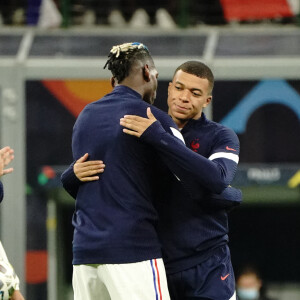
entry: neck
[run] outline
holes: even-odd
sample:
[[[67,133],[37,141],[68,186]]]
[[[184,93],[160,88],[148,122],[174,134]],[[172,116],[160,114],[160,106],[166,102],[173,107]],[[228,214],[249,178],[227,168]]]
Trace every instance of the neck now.
[[[141,95],[141,98],[144,98],[145,92],[145,82],[143,81],[142,70],[141,68],[134,68],[127,77],[122,80],[122,81],[117,84],[121,85],[126,86],[132,89]]]
[[[125,86],[129,88],[130,88],[135,91],[142,96],[140,97],[143,98],[144,94],[143,90],[138,86],[132,83],[127,81],[128,80],[124,80],[120,83],[114,85],[117,86]]]
[[[187,124],[188,120],[178,119],[173,116],[171,116],[173,120],[176,124],[178,127],[178,128],[182,128],[181,129]]]
[[[141,95],[141,98],[144,99],[145,95],[145,87],[146,89],[143,73],[143,63],[139,61],[136,61],[131,67],[130,71],[128,76],[122,80],[123,81],[118,84],[126,86],[132,89]]]
[[[181,128],[181,129],[187,124],[190,119],[179,119],[174,116],[169,112],[169,113],[171,116],[173,120],[176,124],[179,127],[177,128]],[[197,120],[199,120],[201,118],[202,114],[202,111],[200,115],[200,116],[192,118],[192,119]]]

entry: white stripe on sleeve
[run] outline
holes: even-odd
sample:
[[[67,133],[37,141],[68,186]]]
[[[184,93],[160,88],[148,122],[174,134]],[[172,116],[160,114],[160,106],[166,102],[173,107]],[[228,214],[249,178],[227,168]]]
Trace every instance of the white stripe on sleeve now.
[[[236,154],[224,152],[219,152],[212,154],[209,158],[209,160],[213,160],[219,158],[224,158],[232,160],[238,164],[239,160],[239,156]]]
[[[183,137],[180,131],[172,127],[170,127],[171,131],[172,131],[173,135],[179,139],[185,144],[184,138]]]

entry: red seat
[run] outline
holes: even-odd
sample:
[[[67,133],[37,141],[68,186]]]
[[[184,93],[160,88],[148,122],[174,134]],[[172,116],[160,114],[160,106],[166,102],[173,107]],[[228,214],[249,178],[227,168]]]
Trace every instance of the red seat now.
[[[269,19],[281,17],[292,17],[293,13],[287,1],[287,0],[233,0],[220,0],[224,12],[224,16],[227,21],[239,21],[256,20]]]

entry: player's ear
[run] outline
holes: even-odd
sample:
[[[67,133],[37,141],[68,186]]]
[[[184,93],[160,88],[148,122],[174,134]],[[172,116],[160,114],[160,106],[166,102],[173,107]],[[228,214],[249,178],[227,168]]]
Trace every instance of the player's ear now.
[[[150,70],[148,64],[146,64],[143,68],[143,77],[146,82],[149,82],[150,80]]]
[[[212,100],[212,96],[209,96],[206,100],[203,106],[203,107],[207,107],[209,105]]]
[[[115,86],[115,81],[114,77],[111,77],[110,79],[110,83],[113,89]]]
[[[113,77],[111,77],[110,82],[113,89],[116,85],[116,79]]]
[[[168,89],[168,95],[170,92],[171,87],[172,89],[172,82],[169,82]]]

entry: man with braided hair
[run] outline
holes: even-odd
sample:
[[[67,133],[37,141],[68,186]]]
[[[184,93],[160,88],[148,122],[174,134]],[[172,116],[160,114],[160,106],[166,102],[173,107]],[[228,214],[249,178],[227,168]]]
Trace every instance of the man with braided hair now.
[[[74,227],[73,248],[73,287],[75,300],[93,300],[98,299],[109,300],[142,300],[169,299],[165,271],[162,259],[161,246],[155,229],[157,214],[153,204],[153,179],[155,175],[162,172],[159,159],[152,147],[130,136],[123,134],[122,129],[119,125],[119,119],[128,114],[138,114],[146,117],[146,110],[154,100],[156,95],[158,73],[147,47],[139,43],[126,43],[112,48],[109,54],[109,58],[105,66],[112,72],[112,79],[113,91],[99,100],[87,105],[80,114],[73,128],[72,145],[73,156],[75,161],[88,152],[91,160],[102,159],[108,167],[100,180],[80,184],[77,192],[75,210],[72,223]],[[168,115],[153,106],[151,110],[167,132],[180,135],[176,125]]]

